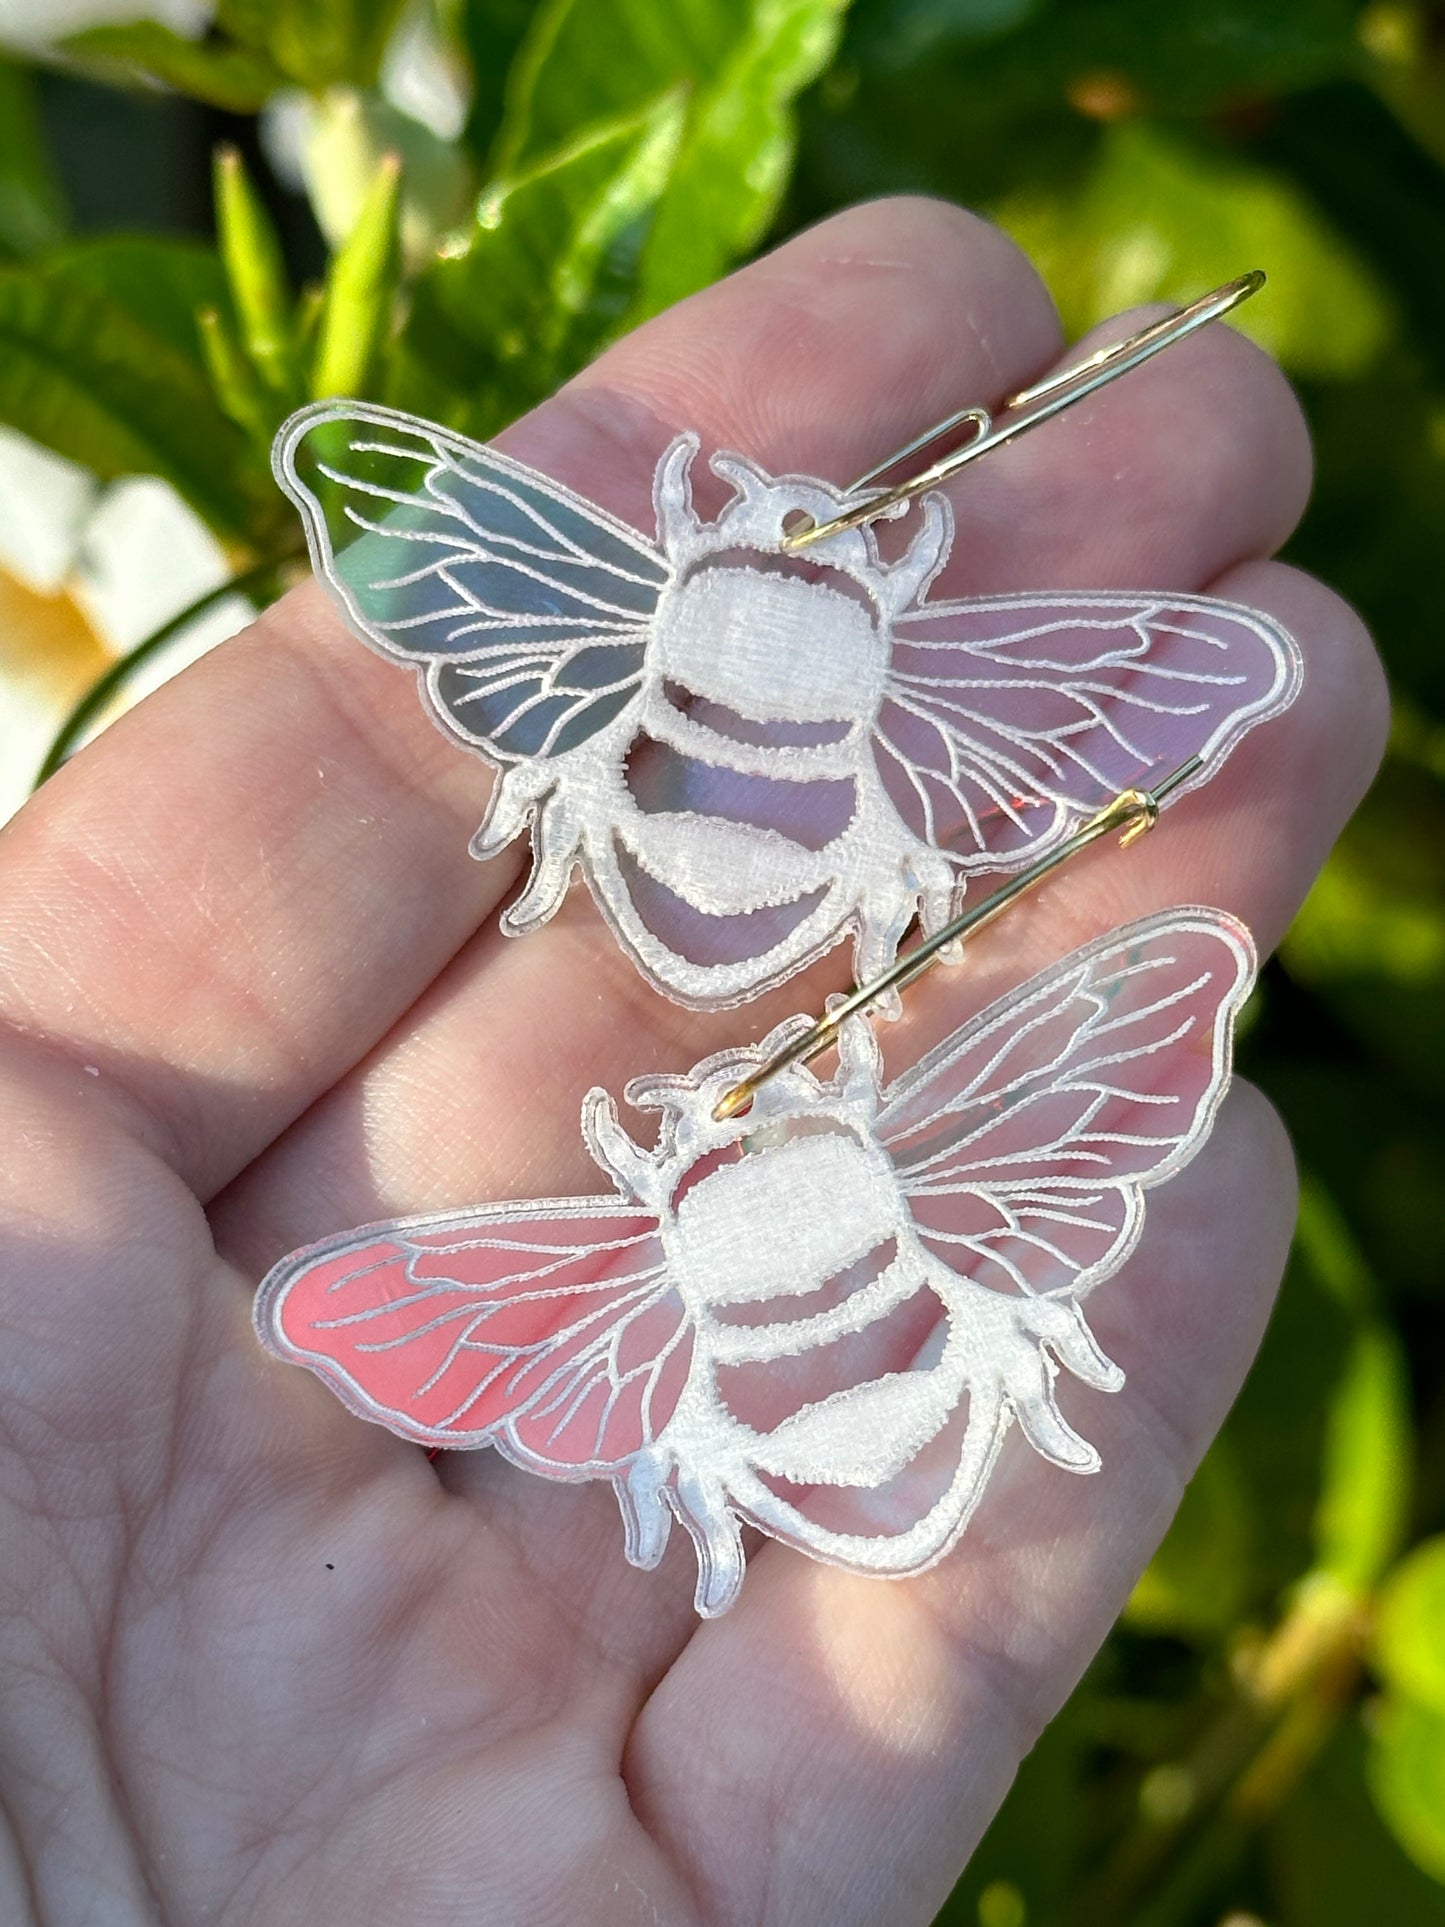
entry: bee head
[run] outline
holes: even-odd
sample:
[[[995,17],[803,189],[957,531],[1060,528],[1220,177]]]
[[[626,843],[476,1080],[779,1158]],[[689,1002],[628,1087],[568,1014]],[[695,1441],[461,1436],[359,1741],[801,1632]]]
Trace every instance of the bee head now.
[[[758,1044],[728,1050],[701,1061],[688,1076],[656,1076],[633,1079],[624,1095],[633,1108],[661,1111],[660,1151],[686,1162],[737,1143],[752,1149],[826,1125],[851,1130],[870,1122],[880,1096],[881,1058],[871,1025],[862,1017],[846,1021],[838,1034],[838,1067],[833,1077],[823,1080],[801,1062],[784,1067],[759,1088],[748,1111],[739,1117],[718,1119],[714,1112],[727,1093],[810,1027],[811,1019],[796,1015],[777,1027]]]
[[[799,476],[773,477],[742,455],[718,451],[708,461],[713,474],[733,488],[733,496],[712,522],[701,520],[692,501],[691,470],[700,445],[696,433],[679,435],[660,459],[654,485],[659,544],[680,576],[724,551],[749,550],[760,556],[784,557],[783,540],[801,515],[820,523],[833,518],[850,503],[847,495],[823,481]],[[916,601],[941,567],[952,541],[952,514],[945,497],[928,494],[921,503],[921,525],[902,557],[888,564],[880,556],[874,528],[868,524],[827,537],[808,549],[807,560],[814,568],[837,571],[860,586],[887,622]]]

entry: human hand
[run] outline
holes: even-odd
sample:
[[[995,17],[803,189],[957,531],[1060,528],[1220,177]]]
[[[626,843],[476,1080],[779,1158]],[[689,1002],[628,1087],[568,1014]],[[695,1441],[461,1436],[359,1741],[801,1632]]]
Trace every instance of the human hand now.
[[[1141,1248],[1091,1305],[1091,1325],[1130,1383],[1087,1415],[1105,1473],[1074,1481],[1012,1439],[961,1546],[934,1571],[888,1586],[764,1546],[730,1615],[699,1626],[684,1546],[650,1576],[628,1569],[610,1492],[543,1485],[487,1454],[425,1455],[346,1413],[318,1383],[263,1356],[250,1329],[251,1288],[281,1252],[346,1225],[406,1211],[596,1188],[576,1125],[582,1093],[755,1037],[841,980],[844,953],[742,1012],[688,1014],[645,988],[579,890],[545,931],[510,944],[494,928],[525,858],[468,859],[488,777],[431,727],[403,676],[347,637],[317,588],[305,587],[122,722],[53,781],[0,839],[0,1412],[3,1914],[18,1921],[446,1924],[927,1922],[998,1802],[1023,1752],[1075,1683],[1161,1534],[1258,1341],[1293,1223],[1290,1154],[1267,1104],[1236,1084],[1204,1153],[1154,1199]],[[1268,557],[1303,507],[1309,456],[1299,411],[1275,368],[1236,334],[1213,327],[957,482],[958,543],[938,594],[1071,586],[1206,589],[1278,616],[1306,654],[1303,694],[1129,857],[1100,851],[993,932],[883,1040],[896,1064],[931,1020],[951,1029],[1010,983],[1120,921],[1174,903],[1217,903],[1274,943],[1372,772],[1385,736],[1384,682],[1357,619],[1328,591]],[[892,202],[843,214],[638,332],[505,438],[507,449],[645,528],[655,456],[678,426],[783,470],[845,478],[966,400],[998,401],[1060,355],[1052,306],[1022,256],[992,228],[931,202]]]

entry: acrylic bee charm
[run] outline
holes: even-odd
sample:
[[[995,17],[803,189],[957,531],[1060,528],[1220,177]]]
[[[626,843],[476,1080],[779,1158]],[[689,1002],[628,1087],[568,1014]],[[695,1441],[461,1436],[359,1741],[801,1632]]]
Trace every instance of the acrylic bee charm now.
[[[685,1005],[716,1008],[751,1000],[853,932],[858,979],[881,973],[915,915],[927,934],[949,920],[972,873],[1017,870],[1059,842],[1109,798],[1200,755],[1198,786],[1245,731],[1292,701],[1300,677],[1297,647],[1273,620],[1240,606],[1191,594],[1074,592],[930,602],[927,592],[951,552],[953,515],[941,494],[923,497],[912,541],[889,562],[869,524],[827,536],[795,556],[779,546],[794,517],[831,518],[846,498],[817,479],[769,476],[739,455],[713,454],[710,469],[733,493],[712,521],[691,500],[697,436],[681,434],[660,457],[653,540],[537,471],[444,429],[376,406],[325,402],[294,417],[277,439],[276,474],[303,512],[315,564],[363,640],[416,669],[435,720],[500,773],[474,852],[490,857],[530,827],[534,859],[530,882],[502,919],[510,935],[533,930],[554,914],[578,865],[619,941],[655,987]]]
[[[1145,1190],[1173,1175],[1203,1143],[1228,1080],[1233,1021],[1253,979],[1249,933],[1221,912],[1191,908],[1152,916],[1078,951],[996,1002],[890,1084],[881,1083],[877,1042],[864,1019],[847,1020],[832,1081],[795,1066],[762,1087],[747,1118],[717,1122],[718,1100],[797,1029],[794,1019],[760,1045],[711,1056],[686,1076],[637,1079],[628,1101],[662,1113],[656,1148],[636,1145],[604,1091],[591,1092],[582,1113],[588,1148],[621,1195],[500,1204],[352,1230],[286,1258],[261,1285],[255,1316],[262,1341],[282,1358],[309,1366],[357,1413],[428,1446],[494,1447],[522,1467],[556,1480],[610,1479],[622,1508],[627,1558],[645,1568],[660,1561],[675,1516],[696,1545],[698,1612],[715,1616],[734,1602],[743,1576],[743,1522],[833,1565],[882,1576],[914,1574],[942,1557],[965,1528],[1012,1420],[1042,1456],[1077,1473],[1098,1470],[1098,1454],[1064,1421],[1053,1390],[1060,1366],[1102,1392],[1124,1383],[1085,1323],[1085,1297],[1124,1262],[1141,1232]]]

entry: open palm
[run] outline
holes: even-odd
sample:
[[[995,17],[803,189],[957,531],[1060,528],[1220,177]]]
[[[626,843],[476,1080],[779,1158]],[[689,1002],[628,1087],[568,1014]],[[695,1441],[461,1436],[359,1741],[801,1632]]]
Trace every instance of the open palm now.
[[[664,1003],[630,971],[583,892],[526,942],[499,938],[492,912],[517,887],[522,851],[480,866],[466,856],[489,779],[426,722],[407,679],[346,637],[320,591],[307,586],[137,711],[61,774],[0,838],[0,1486],[5,1554],[0,1574],[0,1912],[6,1921],[442,1924],[926,1922],[1000,1799],[1019,1758],[1078,1677],[1160,1535],[1257,1342],[1293,1221],[1290,1155],[1268,1106],[1236,1087],[1205,1153],[1154,1200],[1143,1245],[1090,1310],[1101,1344],[1130,1374],[1122,1398],[1063,1392],[1105,1459],[1102,1478],[1074,1480],[1012,1441],[960,1549],[921,1579],[885,1586],[764,1547],[730,1616],[699,1626],[685,1547],[649,1576],[628,1569],[609,1490],[545,1486],[486,1454],[427,1457],[345,1412],[318,1383],[263,1356],[249,1329],[254,1282],[285,1249],[366,1218],[597,1187],[576,1127],[583,1092],[761,1035],[841,979],[844,953],[745,1011],[703,1017]],[[1012,981],[1129,916],[1180,901],[1218,903],[1274,942],[1372,771],[1384,740],[1384,685],[1358,621],[1326,589],[1266,557],[1291,529],[1308,489],[1308,443],[1279,373],[1237,335],[1215,327],[957,483],[958,544],[940,595],[1068,586],[1204,589],[1268,610],[1301,639],[1305,693],[1134,854],[1093,856],[976,947],[974,966],[918,993],[954,1025]],[[997,402],[1061,353],[1048,296],[1012,244],[974,218],[928,202],[888,202],[841,215],[638,332],[505,438],[507,448],[645,528],[656,454],[685,425],[772,468],[843,480],[963,401]],[[909,1020],[884,1039],[892,1064],[907,1061]]]

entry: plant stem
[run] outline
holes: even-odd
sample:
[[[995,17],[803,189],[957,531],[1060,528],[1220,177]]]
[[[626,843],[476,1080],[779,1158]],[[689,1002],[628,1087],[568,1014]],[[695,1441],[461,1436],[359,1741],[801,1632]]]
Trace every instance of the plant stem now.
[[[91,723],[144,664],[198,619],[231,595],[247,595],[263,586],[290,561],[298,560],[304,551],[292,550],[271,558],[206,592],[117,660],[71,710],[51,744],[34,782],[36,790],[64,764]]]
[[[1349,1703],[1357,1684],[1365,1611],[1361,1602],[1331,1579],[1318,1575],[1300,1585],[1284,1618],[1256,1653],[1237,1655],[1233,1690],[1184,1757],[1150,1776],[1155,1795],[1090,1884],[1076,1917],[1080,1922],[1173,1920],[1185,1889],[1238,1852],[1246,1840],[1283,1804]]]

